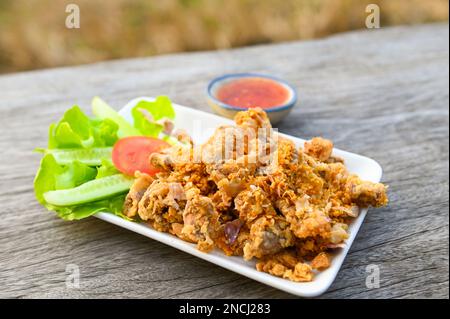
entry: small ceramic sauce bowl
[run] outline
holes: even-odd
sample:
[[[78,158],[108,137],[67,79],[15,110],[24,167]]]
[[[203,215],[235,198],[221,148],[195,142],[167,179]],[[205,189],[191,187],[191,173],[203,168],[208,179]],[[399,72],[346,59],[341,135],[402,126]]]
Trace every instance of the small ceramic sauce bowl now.
[[[218,77],[212,80],[207,87],[207,96],[208,104],[213,108],[216,113],[228,118],[233,118],[236,113],[254,107],[261,107],[268,115],[272,124],[276,124],[288,114],[297,102],[297,93],[293,86],[282,80],[271,76],[251,73],[240,73],[236,74],[229,74]]]

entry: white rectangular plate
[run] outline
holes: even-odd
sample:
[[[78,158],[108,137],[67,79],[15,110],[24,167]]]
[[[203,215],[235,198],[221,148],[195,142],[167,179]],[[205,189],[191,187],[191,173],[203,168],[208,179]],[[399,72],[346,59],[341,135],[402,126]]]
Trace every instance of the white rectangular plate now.
[[[245,262],[242,257],[235,256],[230,257],[217,250],[210,253],[204,253],[196,249],[196,245],[184,241],[170,234],[156,231],[147,225],[128,221],[109,213],[97,213],[96,217],[161,242],[237,273],[265,284],[298,296],[311,297],[317,296],[325,292],[333,282],[348,252],[367,213],[367,209],[363,209],[349,227],[350,235],[346,242],[345,248],[337,250],[333,257],[331,267],[315,276],[312,282],[297,283],[255,270],[255,262]],[[186,130],[192,137],[196,144],[203,142],[213,133],[212,129],[220,125],[231,124],[231,120],[197,110],[174,104],[176,115],[175,126]],[[334,154],[343,158],[349,171],[358,174],[362,179],[374,182],[379,182],[382,175],[382,170],[379,164],[370,158],[339,150],[334,148]],[[118,112],[128,120],[132,120],[130,113],[131,109],[139,100],[153,100],[152,98],[142,97],[131,101]],[[212,128],[210,132],[196,131],[194,122],[207,123],[208,128]],[[295,137],[284,135],[294,141],[298,146],[303,145],[304,140]]]

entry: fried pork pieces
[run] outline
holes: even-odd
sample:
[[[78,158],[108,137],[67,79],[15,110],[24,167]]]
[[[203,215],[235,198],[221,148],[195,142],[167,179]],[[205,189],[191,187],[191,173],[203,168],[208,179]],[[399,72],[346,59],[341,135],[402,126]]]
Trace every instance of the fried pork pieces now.
[[[341,159],[332,156],[333,144],[328,140],[316,138],[306,142],[303,149],[298,149],[292,141],[278,136],[272,129],[266,113],[258,108],[236,114],[236,126],[225,126],[217,128],[215,134],[203,145],[197,148],[192,145],[186,147],[176,146],[152,155],[151,162],[163,171],[154,178],[144,175],[138,176],[126,199],[124,212],[128,217],[137,218],[149,223],[156,230],[170,233],[188,242],[196,243],[199,250],[208,252],[217,247],[229,255],[239,255],[248,260],[255,258],[257,270],[299,282],[313,280],[313,270],[324,270],[330,266],[329,251],[343,246],[348,236],[348,223],[358,215],[359,207],[379,207],[387,204],[386,187],[382,184],[363,181],[357,176],[348,172]]]

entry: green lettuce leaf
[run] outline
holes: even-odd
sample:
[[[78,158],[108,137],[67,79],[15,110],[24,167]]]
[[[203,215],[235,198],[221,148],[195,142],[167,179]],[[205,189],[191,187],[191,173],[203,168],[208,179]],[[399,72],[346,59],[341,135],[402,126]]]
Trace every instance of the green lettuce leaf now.
[[[78,106],[73,106],[72,108],[66,111],[62,119],[57,123],[51,124],[49,130],[49,134],[48,149],[54,149],[59,148],[63,149],[70,148],[80,148],[103,147],[113,146],[118,139],[117,132],[119,127],[115,122],[109,119],[103,119],[90,118],[85,115]]]
[[[103,159],[102,162],[102,164],[99,168],[98,166],[97,172],[96,179],[105,177],[113,175],[120,173],[113,164],[111,160],[107,159]]]
[[[142,135],[138,129],[131,124],[104,101],[98,97],[94,97],[92,101],[92,110],[94,115],[99,118],[103,120],[108,120],[112,121],[118,125],[118,129],[117,134],[120,138],[128,136],[135,136]]]
[[[65,220],[77,220],[85,218],[93,215],[100,212],[105,212],[112,213],[123,218],[131,221],[131,219],[122,214],[123,205],[126,195],[127,194],[121,194],[103,200],[87,203],[82,205],[59,207],[48,205],[48,209],[55,211],[59,217]]]
[[[41,161],[40,167],[36,175],[34,182],[34,188],[36,197],[41,204],[45,205],[45,201],[43,197],[44,193],[51,190],[67,189],[75,187],[95,178],[97,174],[97,169],[76,161],[68,165],[58,165],[52,154],[45,154]]]
[[[165,119],[173,120],[175,117],[175,112],[172,106],[172,104],[169,98],[165,96],[159,96],[153,101],[142,101],[138,102],[136,106],[131,111],[135,127],[145,136],[158,137],[164,128],[162,124],[156,122],[160,120]]]

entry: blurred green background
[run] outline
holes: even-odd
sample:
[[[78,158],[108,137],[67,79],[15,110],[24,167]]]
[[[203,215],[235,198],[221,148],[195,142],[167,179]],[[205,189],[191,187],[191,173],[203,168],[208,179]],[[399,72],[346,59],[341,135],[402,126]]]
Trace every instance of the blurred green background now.
[[[381,27],[393,25],[448,21],[448,0],[175,0],[146,1],[142,0],[0,0],[0,73],[85,63],[127,57],[147,56],[174,52],[219,49],[292,40],[317,38],[344,31],[365,28],[366,6],[370,3],[377,3],[381,9]],[[79,5],[81,13],[81,29],[69,29],[65,28],[66,5],[72,3]]]

